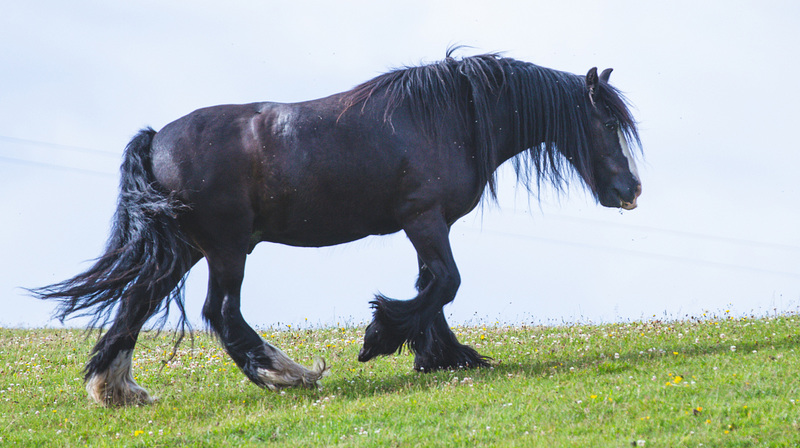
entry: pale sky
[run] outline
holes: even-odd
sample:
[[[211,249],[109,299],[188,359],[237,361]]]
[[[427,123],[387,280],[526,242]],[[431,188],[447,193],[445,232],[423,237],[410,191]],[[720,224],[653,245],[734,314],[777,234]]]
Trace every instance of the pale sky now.
[[[800,310],[800,146],[797,142],[800,9],[798,2],[524,2],[495,0],[446,2],[404,1],[385,6],[375,1],[210,2],[190,1],[101,2],[79,1],[6,2],[0,9],[0,286],[2,325],[61,326],[48,318],[56,304],[37,302],[18,288],[50,284],[80,273],[103,249],[116,203],[119,161],[125,144],[143,125],[159,128],[199,107],[225,103],[308,100],[343,91],[392,68],[440,60],[452,43],[473,46],[458,53],[463,56],[494,51],[551,68],[583,74],[592,66],[615,68],[610,80],[633,102],[645,151],[639,166],[644,188],[637,210],[626,212],[603,208],[577,187],[558,197],[545,187],[540,203],[516,187],[509,169],[501,176],[500,201],[464,218],[452,228],[452,245],[463,281],[455,302],[445,309],[452,322],[593,322],[720,313],[754,314]],[[358,323],[370,319],[368,302],[376,291],[397,298],[413,298],[417,259],[403,233],[324,249],[301,249],[262,243],[249,258],[242,299],[244,316],[253,326]],[[207,278],[202,262],[191,273],[186,293],[189,317],[198,324]]]

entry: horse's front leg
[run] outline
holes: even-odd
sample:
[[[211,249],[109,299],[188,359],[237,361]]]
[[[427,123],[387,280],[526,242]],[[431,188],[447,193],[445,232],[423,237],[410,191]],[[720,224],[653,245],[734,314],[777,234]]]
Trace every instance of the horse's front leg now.
[[[439,210],[432,210],[417,216],[403,228],[417,251],[420,273],[417,285],[419,293],[416,298],[408,301],[397,301],[379,295],[372,303],[374,310],[373,320],[366,330],[364,344],[358,359],[363,362],[379,355],[386,355],[399,351],[405,342],[415,354],[415,369],[429,371],[446,368],[487,366],[487,359],[469,347],[459,343],[446,322],[442,308],[453,300],[460,284],[460,277],[451,250],[448,235],[450,229]]]
[[[436,314],[432,324],[426,333],[426,337],[412,340],[412,349],[415,353],[414,369],[420,371],[431,371],[443,368],[466,367],[488,367],[491,358],[481,355],[469,346],[459,343],[455,335],[449,326],[441,308]],[[418,291],[423,291],[433,277],[424,262],[418,258],[419,274],[416,286]]]

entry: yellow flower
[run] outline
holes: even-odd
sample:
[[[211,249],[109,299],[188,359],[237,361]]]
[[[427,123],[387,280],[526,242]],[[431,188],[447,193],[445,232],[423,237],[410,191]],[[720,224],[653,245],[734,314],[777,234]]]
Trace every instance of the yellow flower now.
[[[677,375],[676,375],[673,380],[676,384],[681,382],[683,378],[681,376]]]

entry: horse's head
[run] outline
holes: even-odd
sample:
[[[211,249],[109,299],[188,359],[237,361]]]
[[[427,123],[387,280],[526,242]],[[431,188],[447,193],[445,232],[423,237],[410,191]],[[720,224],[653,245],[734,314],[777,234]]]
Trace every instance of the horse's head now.
[[[635,125],[622,98],[617,91],[607,84],[612,69],[606,69],[599,76],[596,68],[592,68],[585,77],[591,108],[587,130],[590,148],[589,162],[577,170],[592,191],[602,206],[617,207],[628,210],[634,209],[637,205],[636,201],[641,192],[641,185],[634,159],[628,144],[632,139],[638,142]]]

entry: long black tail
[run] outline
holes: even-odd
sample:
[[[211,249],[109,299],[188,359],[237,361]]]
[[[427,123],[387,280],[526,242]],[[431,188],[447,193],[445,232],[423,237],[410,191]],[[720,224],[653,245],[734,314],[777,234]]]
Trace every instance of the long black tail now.
[[[183,236],[177,221],[178,214],[186,207],[175,198],[157,189],[152,171],[151,144],[156,132],[149,127],[140,131],[126,147],[121,168],[120,194],[111,232],[105,251],[87,271],[63,282],[31,290],[37,298],[58,300],[60,304],[54,316],[63,322],[67,317],[91,316],[90,327],[104,326],[110,320],[111,312],[123,297],[127,296],[149,301],[152,312],[164,312],[160,322],[161,327],[167,320],[170,302],[175,302],[181,314],[179,325],[182,334],[187,322],[183,302],[183,279],[193,263],[193,249]],[[176,279],[181,279],[177,286],[171,286],[168,293],[164,292],[164,283]]]

